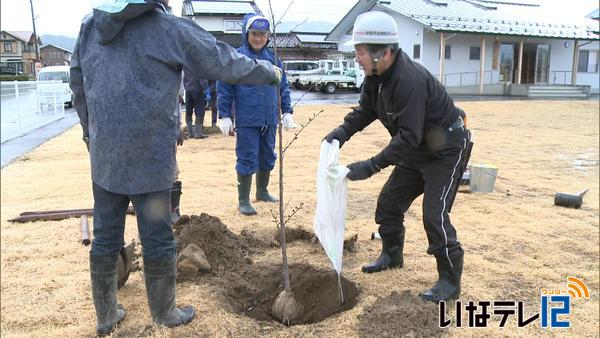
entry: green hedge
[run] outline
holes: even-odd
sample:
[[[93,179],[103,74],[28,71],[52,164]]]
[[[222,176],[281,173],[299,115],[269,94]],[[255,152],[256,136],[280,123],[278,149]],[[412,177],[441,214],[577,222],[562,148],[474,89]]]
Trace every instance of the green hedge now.
[[[0,75],[0,81],[29,81],[31,80],[29,76],[27,75]]]

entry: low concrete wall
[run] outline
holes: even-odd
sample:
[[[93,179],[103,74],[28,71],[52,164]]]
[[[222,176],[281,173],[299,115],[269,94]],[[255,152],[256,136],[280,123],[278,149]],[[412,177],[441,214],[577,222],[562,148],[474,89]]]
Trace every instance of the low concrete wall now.
[[[510,84],[508,87],[508,92],[507,94],[511,96],[528,96],[528,91],[529,85],[523,84]]]
[[[451,94],[458,95],[497,95],[501,96],[506,94],[505,89],[505,84],[490,84],[488,85],[484,85],[483,89],[483,93],[479,93],[479,85],[473,86],[456,86],[446,87],[447,91]]]

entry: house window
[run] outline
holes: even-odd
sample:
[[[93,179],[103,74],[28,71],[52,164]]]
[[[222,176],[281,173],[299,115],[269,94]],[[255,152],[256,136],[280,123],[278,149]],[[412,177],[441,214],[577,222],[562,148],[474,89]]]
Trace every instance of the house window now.
[[[4,52],[12,52],[12,43],[10,42],[5,42],[4,45]]]
[[[598,61],[599,55],[598,51],[588,50],[580,50],[579,53],[578,67],[577,70],[578,72],[589,73],[599,73],[599,65]]]
[[[415,44],[413,47],[413,59],[419,59],[420,57],[420,44]]]
[[[481,48],[478,46],[471,46],[469,52],[469,60],[480,60],[480,52]]]
[[[451,59],[451,45],[445,45],[445,59]],[[439,46],[438,49],[438,58],[440,57],[439,54]]]
[[[224,20],[225,30],[225,32],[241,32],[242,30],[242,21],[240,20]]]

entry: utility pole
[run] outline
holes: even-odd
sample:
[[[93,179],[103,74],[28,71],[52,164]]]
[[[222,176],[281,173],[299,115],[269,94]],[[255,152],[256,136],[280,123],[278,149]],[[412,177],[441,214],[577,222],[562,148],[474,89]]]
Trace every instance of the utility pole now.
[[[32,0],[30,0],[31,12],[31,16],[33,28],[33,32],[35,40],[34,44],[35,46],[35,58],[32,71],[33,73],[35,79],[36,77],[36,69],[35,65],[39,60],[39,59],[38,38],[36,30],[34,12]]]

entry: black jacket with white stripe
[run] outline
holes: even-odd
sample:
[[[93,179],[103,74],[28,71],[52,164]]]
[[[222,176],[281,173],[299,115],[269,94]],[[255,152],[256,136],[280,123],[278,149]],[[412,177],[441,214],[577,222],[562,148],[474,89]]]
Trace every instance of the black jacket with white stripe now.
[[[414,152],[426,150],[435,152],[440,149],[446,148],[446,129],[455,122],[461,114],[461,110],[455,106],[453,100],[444,87],[431,73],[420,64],[412,61],[403,51],[399,49],[391,66],[380,76],[367,76],[361,92],[360,105],[346,116],[341,127],[345,130],[349,137],[362,130],[377,118],[389,132],[392,138],[388,145],[378,154],[372,158],[374,162],[380,169],[398,163]]]

